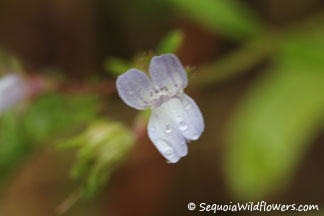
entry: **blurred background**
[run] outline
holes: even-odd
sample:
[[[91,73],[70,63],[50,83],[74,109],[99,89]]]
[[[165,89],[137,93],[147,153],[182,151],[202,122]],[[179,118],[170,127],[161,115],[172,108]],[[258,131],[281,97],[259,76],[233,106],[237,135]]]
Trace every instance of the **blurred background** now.
[[[266,201],[270,203],[295,204],[318,204],[321,211],[324,201],[324,157],[324,12],[324,2],[320,0],[145,0],[64,0],[49,1],[35,0],[25,1],[13,0],[0,0],[0,7],[0,146],[0,216],[32,216],[69,215],[73,216],[134,215],[198,215],[198,211],[191,212],[186,208],[189,202],[227,204],[231,202]],[[116,77],[131,68],[146,70],[152,56],[165,53],[175,53],[187,69],[190,79],[186,92],[194,98],[204,115],[206,128],[200,139],[189,144],[189,154],[176,164],[167,164],[147,137],[146,124],[149,117],[149,111],[140,112],[125,105],[116,93],[115,84]],[[266,213],[272,215],[319,215],[324,213],[320,211],[302,212],[274,212]],[[225,212],[229,215],[259,215],[260,212]]]

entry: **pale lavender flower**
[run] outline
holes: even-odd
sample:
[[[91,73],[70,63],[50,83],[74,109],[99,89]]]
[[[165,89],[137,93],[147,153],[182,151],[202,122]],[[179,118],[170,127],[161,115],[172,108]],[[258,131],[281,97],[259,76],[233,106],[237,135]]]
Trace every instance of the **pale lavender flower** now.
[[[13,106],[22,100],[27,96],[28,92],[27,84],[26,83],[22,77],[17,74],[11,73],[0,78],[0,114],[4,112],[7,109]]]
[[[117,78],[117,89],[120,96],[126,104],[136,109],[142,110],[151,108],[152,112],[148,125],[148,133],[149,137],[159,151],[166,159],[172,163],[178,162],[180,158],[185,156],[188,152],[187,143],[193,140],[198,140],[204,129],[204,122],[203,117],[196,103],[187,95],[182,91],[188,84],[187,75],[182,65],[176,56],[172,54],[170,54],[153,57],[151,61],[149,70],[152,80],[142,71],[135,69],[131,69]]]

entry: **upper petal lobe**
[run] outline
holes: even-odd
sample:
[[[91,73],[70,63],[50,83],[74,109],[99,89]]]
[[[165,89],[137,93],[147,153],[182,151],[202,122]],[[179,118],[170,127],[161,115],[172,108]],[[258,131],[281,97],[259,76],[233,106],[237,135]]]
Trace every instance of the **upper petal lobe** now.
[[[116,83],[117,87],[117,90],[119,95],[125,103],[134,108],[137,109],[141,110],[146,109],[150,106],[152,102],[149,95],[149,92],[153,87],[151,80],[147,77],[145,73],[136,69],[130,69],[125,73],[119,76]]]
[[[188,80],[186,72],[178,58],[175,55],[171,54],[167,54],[165,55],[157,56],[152,58],[150,65],[150,74],[152,78],[153,83],[158,86],[161,87],[165,87],[168,89],[169,93],[173,95],[177,93],[178,91],[183,89],[187,86],[188,82]]]

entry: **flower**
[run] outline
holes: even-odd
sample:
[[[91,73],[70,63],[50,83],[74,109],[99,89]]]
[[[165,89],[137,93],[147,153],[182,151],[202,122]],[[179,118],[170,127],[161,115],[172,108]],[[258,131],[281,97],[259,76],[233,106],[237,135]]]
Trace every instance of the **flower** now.
[[[28,88],[27,84],[23,78],[17,74],[13,73],[11,73],[6,75],[0,79],[0,114],[2,113],[9,108],[13,106],[24,99],[28,94]]]
[[[152,111],[148,125],[148,133],[149,137],[159,151],[169,162],[174,163],[178,162],[180,158],[186,156],[188,152],[187,143],[193,140],[198,140],[204,129],[204,122],[202,114],[194,100],[184,93],[183,90],[188,84],[188,79],[184,68],[176,56],[172,54],[166,54],[159,56],[153,57],[150,64],[149,71],[152,79],[149,79],[144,72],[136,69],[131,69],[118,77],[116,84],[119,95],[126,104],[136,109],[141,110],[151,108]]]

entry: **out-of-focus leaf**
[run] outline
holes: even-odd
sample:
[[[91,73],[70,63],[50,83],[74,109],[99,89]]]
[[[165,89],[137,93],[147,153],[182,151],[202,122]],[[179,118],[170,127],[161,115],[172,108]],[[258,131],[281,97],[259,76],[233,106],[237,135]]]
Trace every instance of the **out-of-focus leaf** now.
[[[84,184],[83,192],[85,196],[91,196],[107,181],[112,173],[122,162],[133,145],[135,139],[133,133],[126,127],[122,124],[117,122],[112,122],[98,121],[93,123],[82,133],[76,137],[63,141],[57,146],[61,148],[68,147],[78,147],[77,161],[71,171],[72,178],[80,179]]]
[[[95,117],[97,110],[97,102],[98,104],[97,97],[90,95],[67,96],[56,94],[51,94],[46,94],[42,96],[36,101],[34,103],[27,112],[23,120],[24,129],[28,137],[35,142],[41,142],[54,137],[56,135],[63,135],[68,133],[77,128],[82,124],[90,121]]]
[[[5,74],[9,72],[15,72],[22,71],[22,66],[19,60],[15,57],[10,55],[4,51],[0,50],[0,75],[3,74]]]
[[[258,17],[241,2],[234,0],[168,0],[178,11],[182,12],[187,17],[203,25],[218,33],[221,33],[233,39],[242,39],[248,36],[252,36],[258,34],[263,28],[262,24],[259,21]]]
[[[116,77],[124,73],[131,68],[136,68],[146,72],[148,71],[148,67],[151,59],[155,54],[151,52],[147,53],[141,52],[134,56],[131,62],[118,58],[113,57],[106,60],[104,64],[104,68],[105,68],[107,72]],[[184,35],[182,31],[178,30],[175,30],[168,33],[161,41],[156,50],[156,54],[158,55],[170,53],[175,53],[178,49],[183,41]]]
[[[323,41],[324,35],[324,26],[316,26],[317,30],[303,30],[306,32],[297,32],[293,34],[286,36],[283,41],[283,46],[281,50],[280,54],[277,59],[282,64],[288,65],[292,69],[296,69],[297,71],[302,70],[306,70],[310,69],[310,73],[313,69],[311,68],[316,68],[316,71],[319,71],[320,73],[324,73],[324,39]]]
[[[323,64],[324,50],[323,32],[318,31],[302,35],[292,35],[284,40],[283,46],[277,58],[277,67],[265,74],[248,93],[234,115],[227,134],[227,153],[225,157],[226,171],[229,185],[235,195],[243,199],[258,199],[276,190],[279,186],[288,182],[306,151],[309,143],[322,128],[324,119],[324,68]]]
[[[106,71],[110,73],[112,76],[117,77],[122,74],[126,72],[126,71],[132,67],[132,64],[122,59],[118,58],[108,58],[110,59],[106,60],[104,67],[105,67]]]
[[[151,60],[154,55],[154,53],[152,52],[140,52],[134,57],[133,62],[133,68],[135,68],[147,73],[148,74],[149,69],[149,65]]]
[[[4,178],[9,170],[15,166],[19,161],[23,159],[23,158],[30,149],[26,140],[24,139],[20,123],[20,117],[19,113],[15,110],[11,110],[3,114],[0,118],[0,186]]]
[[[122,59],[116,58],[110,58],[106,61],[105,66],[106,71],[108,72],[115,77],[117,77],[120,75],[124,73],[128,70],[132,68],[136,68],[143,71],[144,72],[148,72],[148,69],[150,61],[153,56],[153,53],[149,52],[148,53],[144,52],[139,52],[138,54],[134,56],[131,62],[128,62]]]
[[[176,53],[183,41],[184,37],[184,35],[182,31],[178,30],[174,30],[174,31],[169,32],[161,41],[157,49],[157,54],[162,55],[160,54]]]
[[[241,48],[240,48],[227,55],[221,59],[217,59],[216,61],[210,62],[202,67],[198,68],[198,72],[199,76],[197,76],[192,80],[191,85],[205,86],[210,85],[214,85],[240,75],[247,72],[252,68],[262,62],[266,60],[276,52],[278,47],[278,36],[273,33],[269,33],[244,44]]]

